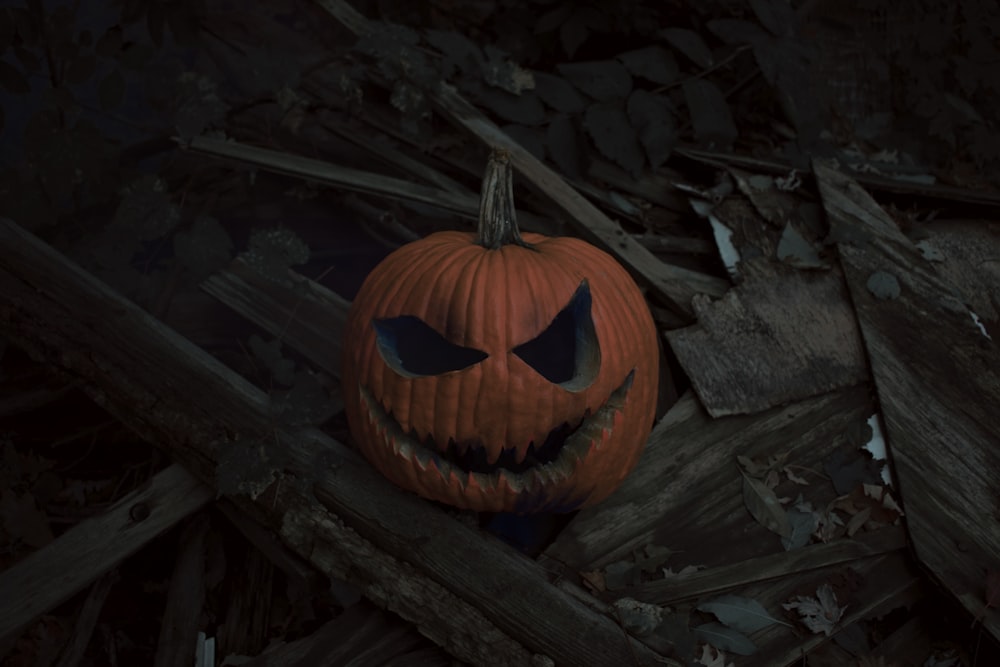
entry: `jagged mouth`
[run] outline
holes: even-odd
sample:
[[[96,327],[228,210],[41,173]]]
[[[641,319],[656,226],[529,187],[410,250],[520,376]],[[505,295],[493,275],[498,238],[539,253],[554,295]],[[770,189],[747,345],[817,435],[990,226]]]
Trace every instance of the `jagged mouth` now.
[[[446,447],[442,447],[431,437],[421,440],[415,432],[404,432],[394,417],[363,386],[360,392],[370,423],[374,425],[385,446],[408,461],[415,461],[423,470],[433,464],[446,480],[454,475],[462,480],[470,479],[472,475],[492,476],[497,482],[501,474],[510,481],[527,479],[529,473],[534,473],[543,482],[548,479],[567,478],[572,474],[577,462],[584,460],[594,445],[604,442],[614,426],[615,415],[623,410],[635,373],[634,368],[595,413],[589,411],[574,425],[564,423],[552,429],[542,443],[531,442],[523,454],[515,447],[507,448],[492,456],[488,449],[479,442],[456,442],[450,438]]]

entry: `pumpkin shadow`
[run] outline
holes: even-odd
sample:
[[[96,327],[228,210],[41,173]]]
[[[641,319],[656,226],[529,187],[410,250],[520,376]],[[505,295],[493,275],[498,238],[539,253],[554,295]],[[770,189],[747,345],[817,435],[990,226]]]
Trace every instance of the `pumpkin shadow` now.
[[[485,512],[478,513],[480,527],[526,555],[533,558],[539,555],[548,547],[575,516],[577,511],[565,513],[543,513],[522,515],[504,512],[497,513]]]

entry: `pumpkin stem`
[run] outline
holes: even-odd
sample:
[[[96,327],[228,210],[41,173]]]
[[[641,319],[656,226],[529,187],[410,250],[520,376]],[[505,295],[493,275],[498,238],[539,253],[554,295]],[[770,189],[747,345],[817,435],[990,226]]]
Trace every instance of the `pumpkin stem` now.
[[[530,248],[531,246],[521,238],[517,224],[513,193],[513,172],[509,152],[503,148],[493,148],[485,172],[482,184],[477,238],[476,243],[488,249],[498,249],[505,245],[518,245]]]

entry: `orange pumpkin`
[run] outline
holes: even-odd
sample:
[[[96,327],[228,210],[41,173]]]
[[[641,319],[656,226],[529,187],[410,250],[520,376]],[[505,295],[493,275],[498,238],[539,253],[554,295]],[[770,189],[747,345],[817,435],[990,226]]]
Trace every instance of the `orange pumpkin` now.
[[[467,509],[510,512],[569,511],[605,499],[635,466],[653,423],[658,383],[658,335],[643,296],[626,271],[612,257],[580,239],[517,232],[512,191],[512,171],[506,151],[494,150],[484,180],[478,233],[438,232],[390,253],[367,277],[351,307],[345,336],[344,395],[351,433],[365,457],[392,482],[427,498]]]

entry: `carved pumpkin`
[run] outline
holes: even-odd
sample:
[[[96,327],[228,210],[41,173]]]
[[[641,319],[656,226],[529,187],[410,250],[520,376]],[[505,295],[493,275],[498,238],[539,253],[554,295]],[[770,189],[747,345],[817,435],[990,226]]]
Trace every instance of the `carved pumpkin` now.
[[[351,433],[366,458],[391,481],[426,498],[472,510],[517,512],[568,511],[601,501],[618,486],[636,464],[652,426],[658,383],[658,336],[643,296],[626,271],[611,256],[579,239],[517,232],[508,153],[494,150],[484,179],[478,234],[442,231],[397,249],[369,274],[353,303],[345,335],[344,394]]]

